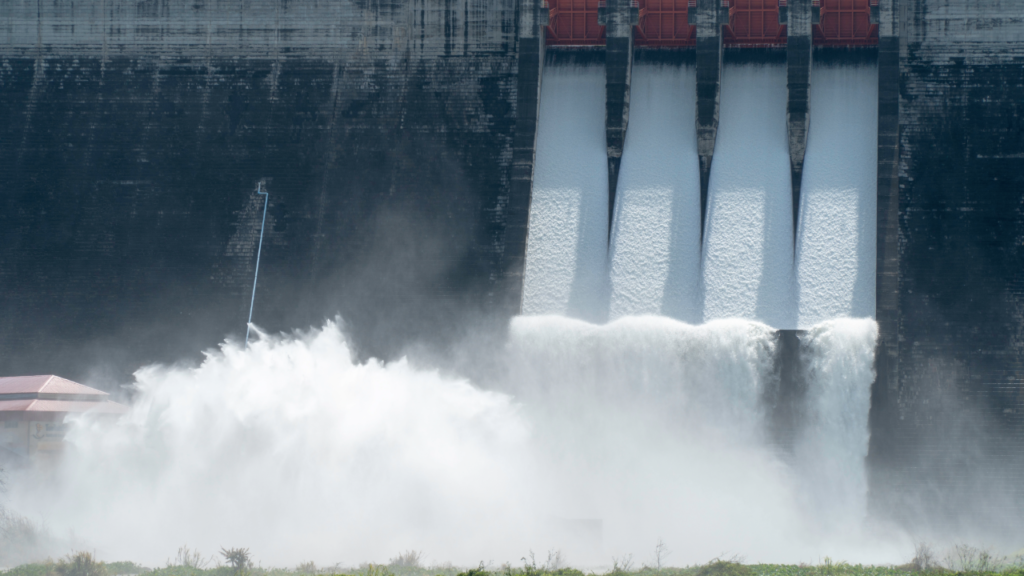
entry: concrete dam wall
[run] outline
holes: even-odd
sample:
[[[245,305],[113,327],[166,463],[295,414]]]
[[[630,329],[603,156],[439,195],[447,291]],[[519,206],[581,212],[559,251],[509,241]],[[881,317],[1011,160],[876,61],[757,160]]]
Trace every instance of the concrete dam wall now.
[[[392,355],[401,344],[392,335],[434,334],[459,323],[452,318],[503,305],[496,287],[505,265],[512,145],[516,117],[517,7],[514,2],[412,3],[167,2],[45,3],[17,1],[1,5],[2,65],[0,69],[0,182],[4,239],[0,256],[2,373],[61,373],[84,379],[88,368],[107,365],[121,378],[143,362],[175,359],[245,330],[263,202],[252,193],[262,178],[271,196],[254,321],[272,331],[310,325],[341,312],[368,353]]]
[[[693,135],[668,143],[689,156],[666,177],[686,193],[686,230],[664,235],[665,247],[684,241],[693,254],[666,249],[685,268],[699,270],[702,250],[716,243],[717,177],[743,158],[732,146],[742,66],[775,66],[778,101],[786,106],[770,145],[783,164],[770,177],[790,187],[780,213],[798,242],[803,205],[828,178],[814,130],[845,128],[814,116],[818,66],[867,66],[875,75],[876,144],[873,315],[880,328],[871,403],[871,492],[876,506],[916,519],[940,516],[995,489],[1019,510],[1024,500],[1024,117],[1024,24],[1011,0],[885,0],[863,3],[872,20],[860,36],[830,31],[829,0],[821,2],[820,24],[810,2],[793,1],[756,25],[738,2],[698,1],[693,13],[672,14],[613,0],[574,20],[527,0],[427,0],[380,2],[109,0],[89,4],[8,0],[0,12],[0,374],[57,373],[83,381],[122,381],[142,363],[176,360],[244,331],[263,212],[257,181],[270,192],[254,322],[272,331],[306,327],[340,312],[362,354],[389,357],[423,340],[442,349],[476,326],[501,324],[520,310],[524,288],[527,252],[528,221],[537,181],[566,159],[558,153],[574,145],[589,189],[601,192],[584,232],[611,242],[592,261],[610,260],[612,288],[628,267],[629,219],[636,209],[644,162],[630,155],[630,138],[668,122],[692,122]],[[705,319],[694,299],[660,304],[660,312],[696,323]],[[587,84],[587,99],[558,101],[559,81]],[[699,287],[692,274],[675,277],[666,263],[660,285]],[[654,77],[633,65],[680,67],[676,78]],[[664,111],[662,118],[629,117],[640,101]],[[692,90],[678,101],[682,114],[652,91]],[[621,282],[616,306],[633,314],[632,293]],[[983,464],[995,472],[982,479],[971,472]],[[562,125],[544,124],[550,108]],[[576,79],[557,66],[574,63]],[[571,277],[555,290],[573,289]]]

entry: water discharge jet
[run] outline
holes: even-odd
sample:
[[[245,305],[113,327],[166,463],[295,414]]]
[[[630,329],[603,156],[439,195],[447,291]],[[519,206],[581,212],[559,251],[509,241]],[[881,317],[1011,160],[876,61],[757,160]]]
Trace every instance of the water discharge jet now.
[[[867,503],[862,484],[830,481],[833,465],[856,476],[866,448],[865,414],[875,328],[871,321],[838,321],[817,326],[806,350],[810,361],[807,410],[816,424],[800,431],[797,460],[781,460],[766,433],[764,390],[774,371],[775,332],[763,324],[734,320],[694,326],[660,317],[629,317],[602,326],[553,316],[515,318],[505,345],[490,351],[495,367],[474,383],[401,361],[356,363],[336,324],[302,334],[262,337],[248,347],[226,342],[196,367],[150,366],[136,373],[137,397],[126,419],[112,426],[87,417],[75,421],[67,438],[73,447],[50,485],[12,476],[11,499],[22,512],[44,520],[53,530],[87,535],[88,545],[104,554],[158,563],[181,541],[205,551],[239,541],[270,564],[382,561],[407,548],[423,549],[433,559],[471,565],[482,558],[514,561],[530,549],[563,549],[572,565],[595,566],[632,551],[649,549],[658,538],[683,543],[672,560],[687,563],[706,561],[707,550],[734,549],[754,562],[811,558],[824,548],[852,561],[886,562],[902,559],[904,541],[881,542],[870,529],[851,535],[849,519],[862,517]],[[599,551],[573,550],[555,519],[601,519],[604,546]]]

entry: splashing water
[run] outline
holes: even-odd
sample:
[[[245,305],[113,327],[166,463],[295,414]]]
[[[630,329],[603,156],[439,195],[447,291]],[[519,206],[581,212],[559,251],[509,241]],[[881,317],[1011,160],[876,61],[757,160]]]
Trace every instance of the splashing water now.
[[[829,522],[822,522],[822,528],[836,530],[862,526],[865,519],[868,488],[864,461],[868,453],[869,430],[867,425],[870,406],[870,384],[873,380],[873,353],[878,334],[877,324],[872,321],[825,321],[808,331],[802,344],[804,358],[808,358],[805,431],[795,451],[801,477],[808,487],[803,493],[810,509],[831,508]]]
[[[765,325],[737,320],[693,326],[658,317],[628,317],[602,326],[556,317],[526,317],[514,319],[496,369],[478,385],[401,361],[356,363],[337,324],[303,334],[263,338],[246,350],[231,342],[208,354],[199,367],[151,366],[136,373],[138,394],[127,417],[113,424],[85,417],[75,421],[67,439],[72,446],[52,480],[12,477],[11,498],[19,510],[42,520],[56,533],[71,531],[102,556],[159,563],[184,543],[209,553],[223,546],[248,546],[265,565],[290,565],[311,559],[323,564],[384,560],[405,549],[424,549],[429,559],[471,565],[481,561],[515,561],[532,550],[563,550],[571,564],[596,566],[629,552],[642,561],[660,537],[674,549],[672,563],[701,562],[724,552],[741,553],[750,561],[816,561],[823,548],[852,561],[889,561],[902,557],[905,543],[819,529],[822,522],[863,517],[863,456],[866,446],[866,395],[871,382],[871,355],[876,329],[872,321],[837,321],[815,328],[807,342],[821,386],[807,394],[814,429],[795,464],[785,464],[765,437],[762,395],[773,376],[774,333]],[[808,501],[807,484],[830,486]]]

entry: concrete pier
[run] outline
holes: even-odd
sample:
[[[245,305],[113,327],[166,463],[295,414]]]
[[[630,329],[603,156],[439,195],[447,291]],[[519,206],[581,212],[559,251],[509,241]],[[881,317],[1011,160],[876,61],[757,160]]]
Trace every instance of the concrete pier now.
[[[697,93],[696,127],[700,167],[701,207],[701,240],[706,226],[708,187],[712,160],[715,146],[719,116],[722,62],[723,58],[722,25],[728,23],[728,8],[722,6],[720,0],[697,0],[696,9],[691,19],[691,24],[696,24],[697,34],[696,59]]]
[[[780,23],[787,23],[787,126],[792,188],[793,231],[794,241],[797,233],[800,202],[800,191],[810,118],[809,109],[810,85],[810,76],[813,50],[812,39],[812,29],[814,24],[818,23],[818,7],[812,6],[812,0],[790,0],[785,10],[780,10]]]
[[[541,82],[545,57],[545,27],[549,21],[549,11],[542,7],[542,0],[524,0],[524,7],[519,14],[519,54],[516,103],[517,111],[512,150],[512,162],[509,210],[507,216],[505,232],[506,260],[504,284],[506,307],[513,313],[520,313],[521,306],[530,203],[534,173]]]
[[[609,202],[609,237],[614,211],[618,176],[628,123],[629,115],[630,86],[633,56],[633,28],[638,22],[638,8],[633,7],[630,0],[609,0],[600,13],[600,22],[606,26],[606,45],[605,56],[606,78],[606,137],[608,154]]]

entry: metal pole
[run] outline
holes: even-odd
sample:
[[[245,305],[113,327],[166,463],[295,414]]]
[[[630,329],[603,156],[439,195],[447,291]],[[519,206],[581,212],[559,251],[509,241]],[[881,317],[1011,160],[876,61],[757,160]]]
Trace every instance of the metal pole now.
[[[262,181],[258,185],[257,193],[265,196],[264,210],[261,228],[260,239],[258,248],[253,288],[245,341],[246,348],[248,347],[254,303],[256,289],[258,277],[258,273],[265,225],[266,215],[269,198],[269,194],[262,191]]]

